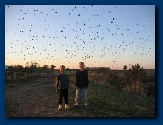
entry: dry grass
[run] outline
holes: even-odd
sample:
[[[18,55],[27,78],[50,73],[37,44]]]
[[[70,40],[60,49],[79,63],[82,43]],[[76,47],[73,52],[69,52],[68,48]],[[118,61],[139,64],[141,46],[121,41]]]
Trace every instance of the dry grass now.
[[[148,97],[142,97],[130,94],[126,92],[121,92],[99,84],[90,83],[88,90],[88,94],[89,104],[87,108],[84,107],[84,103],[82,99],[81,99],[79,104],[79,108],[66,110],[64,109],[60,111],[57,110],[58,105],[57,102],[57,94],[55,90],[54,84],[55,80],[55,75],[52,75],[48,77],[41,77],[30,81],[18,82],[11,83],[13,82],[6,83],[5,98],[5,116],[8,117],[155,117],[155,99]],[[70,77],[71,82],[69,92],[69,104],[72,108],[74,104],[75,95],[74,78],[73,73]]]

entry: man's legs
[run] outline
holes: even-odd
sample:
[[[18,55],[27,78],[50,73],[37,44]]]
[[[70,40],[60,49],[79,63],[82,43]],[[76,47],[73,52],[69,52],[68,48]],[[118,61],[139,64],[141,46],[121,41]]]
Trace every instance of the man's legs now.
[[[81,89],[79,88],[77,89],[76,90],[76,96],[75,101],[75,105],[78,105],[81,93]]]
[[[64,99],[65,105],[65,109],[69,109],[70,107],[68,105],[68,89],[64,89]]]
[[[61,105],[62,105],[62,98],[63,94],[62,90],[58,90],[57,93],[58,91],[58,104]]]
[[[68,89],[64,89],[64,98],[65,104],[68,104]]]
[[[82,89],[81,90],[83,97],[85,105],[86,107],[88,103],[87,93],[87,89],[84,88]]]
[[[62,108],[62,101],[63,91],[62,90],[58,90],[58,103],[59,105],[58,110],[61,110]]]

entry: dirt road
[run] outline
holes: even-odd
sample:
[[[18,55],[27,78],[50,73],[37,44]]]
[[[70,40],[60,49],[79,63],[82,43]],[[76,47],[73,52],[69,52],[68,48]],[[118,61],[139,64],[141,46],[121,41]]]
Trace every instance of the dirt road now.
[[[25,82],[19,83],[19,85],[14,86],[6,87],[5,94],[5,116],[8,117],[88,117],[81,114],[83,113],[73,109],[71,109],[65,110],[65,109],[58,111],[57,108],[58,107],[57,100],[57,94],[55,90],[54,84],[55,80],[55,75],[50,75],[47,77],[41,77],[31,80]],[[73,89],[71,86],[70,89]]]

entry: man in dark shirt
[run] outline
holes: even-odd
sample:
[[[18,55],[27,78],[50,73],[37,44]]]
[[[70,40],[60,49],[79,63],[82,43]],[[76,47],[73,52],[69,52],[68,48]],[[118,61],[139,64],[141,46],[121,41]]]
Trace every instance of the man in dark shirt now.
[[[76,88],[76,92],[75,105],[74,107],[77,107],[79,102],[80,97],[82,94],[85,104],[86,107],[88,103],[87,95],[88,81],[88,73],[84,68],[84,62],[80,62],[79,65],[80,71],[79,69],[76,73],[76,85],[75,83]]]
[[[65,109],[69,109],[68,102],[68,94],[69,82],[68,75],[64,73],[65,71],[65,67],[63,64],[60,68],[60,73],[61,74],[57,75],[56,80],[56,87],[58,95],[58,103],[59,105],[58,110],[61,110],[62,108],[62,97],[64,97],[65,105]]]

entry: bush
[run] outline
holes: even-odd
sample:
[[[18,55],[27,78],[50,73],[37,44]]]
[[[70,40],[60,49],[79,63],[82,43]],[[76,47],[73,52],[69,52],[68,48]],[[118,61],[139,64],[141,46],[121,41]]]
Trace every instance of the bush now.
[[[134,65],[136,66],[132,65],[132,67],[128,70],[124,70],[123,81],[122,79],[123,83],[121,84],[123,84],[122,88],[124,91],[128,91],[132,93],[137,93],[143,96],[145,91],[146,84],[145,83],[145,73],[143,67],[141,69],[139,64]]]
[[[147,84],[147,81],[149,78],[150,82],[152,78],[152,81],[155,80],[155,76],[148,78],[144,69],[137,63],[136,65],[132,65],[130,69],[127,69],[127,67],[125,64],[123,68],[124,70],[125,71],[121,70],[111,70],[111,69],[103,71],[104,72],[99,72],[98,69],[97,69],[93,71],[89,70],[88,72],[90,83],[99,84],[100,84],[106,87],[115,88],[119,90],[120,91],[125,91],[130,93],[135,94],[142,96],[155,96],[155,87],[153,84],[152,86]]]

